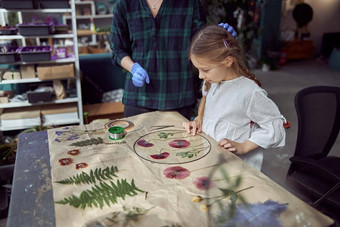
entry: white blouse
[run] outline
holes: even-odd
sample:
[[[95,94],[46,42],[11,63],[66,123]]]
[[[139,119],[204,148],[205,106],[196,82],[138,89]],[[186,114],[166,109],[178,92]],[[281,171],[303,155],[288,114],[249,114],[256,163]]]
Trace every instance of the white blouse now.
[[[235,79],[212,84],[207,96],[202,128],[203,132],[215,139],[217,142],[224,138],[240,143],[249,140],[262,147],[243,155],[238,156],[260,171],[263,159],[263,148],[270,148],[284,146],[286,134],[283,124],[286,120],[281,114],[277,106],[272,100],[267,97],[266,91],[261,88],[253,81],[243,76]],[[251,120],[256,124],[251,127]]]

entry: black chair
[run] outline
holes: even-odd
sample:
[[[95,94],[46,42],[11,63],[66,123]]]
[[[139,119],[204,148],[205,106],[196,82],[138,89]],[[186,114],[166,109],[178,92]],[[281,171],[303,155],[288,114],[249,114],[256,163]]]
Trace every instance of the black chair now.
[[[338,135],[340,127],[340,87],[324,86],[316,86],[303,89],[296,94],[295,99],[295,104],[298,120],[298,130],[296,147],[294,156],[290,158],[291,164],[287,176],[287,183],[300,191],[312,201],[311,205],[315,207],[319,205],[340,209],[340,157],[328,155]],[[337,153],[340,154],[340,149]]]

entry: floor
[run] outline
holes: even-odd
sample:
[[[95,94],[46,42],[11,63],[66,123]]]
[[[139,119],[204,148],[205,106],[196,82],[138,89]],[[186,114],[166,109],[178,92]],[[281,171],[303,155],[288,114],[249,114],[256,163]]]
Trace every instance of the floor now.
[[[287,135],[286,140],[286,146],[282,148],[268,149],[265,154],[262,170],[266,175],[279,184],[292,192],[293,194],[298,195],[298,193],[292,189],[288,188],[285,183],[286,174],[290,165],[289,157],[293,155],[295,149],[297,133],[297,118],[294,105],[294,98],[296,93],[300,90],[306,87],[320,85],[340,86],[340,71],[334,71],[329,68],[327,61],[321,60],[306,60],[302,61],[298,61],[290,62],[285,66],[276,71],[272,71],[264,72],[256,69],[255,74],[261,82],[264,89],[268,92],[268,96],[277,104],[281,112],[291,123],[291,128],[286,131]],[[340,138],[339,136],[331,152],[331,155],[340,156]],[[339,211],[334,211],[338,214],[328,214],[337,217],[337,226],[340,226],[340,222]],[[303,199],[308,200],[301,195],[299,196]]]
[[[296,92],[306,87],[318,85],[325,85],[340,86],[340,71],[331,71],[326,60],[304,60],[290,62],[285,66],[276,71],[270,71],[266,72],[259,70],[254,71],[256,75],[261,82],[264,89],[268,92],[268,96],[277,104],[281,112],[291,123],[291,128],[287,130],[286,146],[282,148],[272,149],[268,149],[265,153],[265,157],[262,171],[269,177],[277,183],[296,194],[295,190],[286,187],[285,182],[285,177],[290,165],[289,157],[291,157],[295,149],[297,130],[297,119],[293,100]],[[335,150],[340,151],[340,137],[338,139],[331,154],[340,156],[339,152],[335,154]],[[0,227],[6,227],[6,219],[0,219]],[[339,218],[336,226],[340,226],[340,222]]]

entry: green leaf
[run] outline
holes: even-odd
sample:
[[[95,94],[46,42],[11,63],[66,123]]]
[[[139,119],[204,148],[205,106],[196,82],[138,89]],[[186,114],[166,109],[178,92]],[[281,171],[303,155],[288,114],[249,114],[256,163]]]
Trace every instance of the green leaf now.
[[[220,192],[221,190],[222,192],[225,197],[229,196],[236,193],[235,192],[235,191],[228,189],[219,188]]]
[[[236,179],[234,184],[235,186],[234,185],[235,188],[240,186],[240,185],[242,181],[241,175],[240,177],[239,175]]]
[[[100,137],[96,138],[93,138],[81,141],[75,142],[70,144],[70,146],[75,146],[80,147],[93,145],[97,145],[103,143],[103,139]]]
[[[225,169],[221,167],[220,170],[223,177],[226,181],[228,184],[230,181],[230,180],[228,175]]]
[[[239,196],[235,193],[233,193],[230,197],[230,202],[231,200],[232,204],[235,204],[238,197]]]
[[[92,207],[92,205],[98,207],[98,203],[101,210],[105,204],[109,206],[112,204],[117,203],[117,198],[121,198],[124,200],[126,195],[131,196],[137,195],[136,191],[144,192],[144,191],[136,187],[133,179],[129,185],[126,179],[118,180],[116,184],[110,180],[110,185],[101,181],[99,185],[95,185],[90,189],[82,191],[79,197],[72,195],[69,197],[62,199],[64,200],[56,201],[55,203],[64,205],[68,204],[77,208],[85,209],[87,207]]]
[[[112,179],[112,177],[118,177],[115,173],[119,171],[117,167],[115,166],[111,166],[111,168],[107,167],[103,170],[100,168],[96,168],[95,171],[91,170],[89,175],[88,173],[82,172],[81,173],[71,177],[57,181],[56,182],[56,183],[65,184],[90,184],[94,184],[96,183],[96,179],[101,182],[101,181],[109,179]]]

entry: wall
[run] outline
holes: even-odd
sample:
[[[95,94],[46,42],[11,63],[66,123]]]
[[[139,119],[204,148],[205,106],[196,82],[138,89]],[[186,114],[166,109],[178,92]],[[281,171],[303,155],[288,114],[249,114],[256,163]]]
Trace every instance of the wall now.
[[[309,25],[308,24],[308,29],[311,34],[311,38],[313,42],[316,49],[316,54],[320,56],[321,48],[322,37],[324,33],[335,32],[340,32],[340,27],[338,22],[340,19],[340,0],[304,0],[303,2],[310,5],[313,9],[313,18]],[[294,0],[283,0],[281,23],[281,31],[292,30],[296,30],[296,25],[294,20],[292,16],[292,11],[295,7]]]

